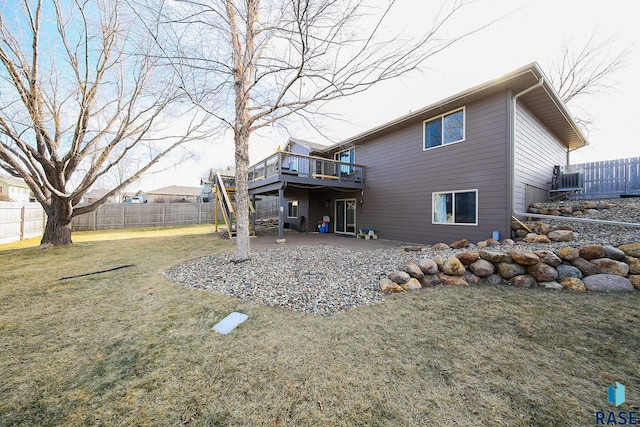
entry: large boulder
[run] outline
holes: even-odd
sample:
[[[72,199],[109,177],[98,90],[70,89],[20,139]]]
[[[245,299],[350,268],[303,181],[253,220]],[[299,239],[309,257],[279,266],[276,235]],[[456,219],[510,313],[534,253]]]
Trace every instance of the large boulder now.
[[[565,264],[562,264],[556,267],[558,274],[558,279],[560,280],[566,278],[572,278],[570,277],[581,279],[583,276],[582,272],[577,268],[573,266]]]
[[[424,275],[424,274],[419,265],[415,263],[406,263],[404,267],[404,271],[408,273],[412,278],[421,279]]]
[[[390,273],[389,273],[387,277],[394,282],[400,285],[401,285],[407,282],[411,279],[411,277],[407,272],[398,270]]]
[[[474,251],[466,251],[468,252],[463,252],[456,255],[456,256],[464,266],[468,265],[477,261],[480,257],[479,253]]]
[[[593,264],[597,266],[602,274],[611,274],[620,276],[625,277],[629,272],[629,265],[623,262],[617,261],[607,258],[601,258],[589,261]]]
[[[547,250],[542,250],[533,252],[540,258],[540,261],[553,267],[556,267],[562,263],[562,260],[556,254],[551,251]]]
[[[578,278],[573,277],[564,278],[558,281],[564,288],[572,291],[581,292],[585,292],[586,290],[585,284]]]
[[[632,244],[627,244],[619,246],[618,249],[622,250],[626,255],[638,258],[640,258],[640,243],[630,243]]]
[[[625,258],[625,252],[613,246],[607,245],[605,247],[604,245],[605,257],[608,258],[620,261],[623,261]]]
[[[432,275],[437,273],[438,271],[438,267],[437,263],[433,260],[429,258],[421,258],[417,263],[423,273],[426,274]]]
[[[537,264],[539,261],[539,257],[535,253],[528,251],[516,248],[512,248],[508,252],[514,262],[519,264],[528,266]]]
[[[495,268],[493,264],[488,261],[483,259],[479,259],[469,265],[469,269],[470,269],[472,273],[479,277],[485,277],[489,276],[495,272]]]
[[[507,254],[502,252],[486,250],[480,250],[479,254],[481,258],[486,260],[495,264],[502,262],[512,262],[511,257]]]
[[[421,283],[422,287],[430,287],[441,284],[442,283],[438,276],[435,274],[425,274],[423,278],[419,279],[420,284]]]
[[[573,266],[574,266],[580,270],[584,276],[594,275],[600,273],[599,268],[594,264],[581,257],[578,257],[572,261]]]
[[[503,278],[509,280],[516,276],[522,275],[526,273],[526,267],[522,265],[504,262],[502,262],[497,265],[497,270],[499,275]]]
[[[412,277],[410,280],[400,286],[406,291],[413,290],[417,290],[422,288],[422,286],[418,279]]]
[[[571,241],[574,239],[574,235],[573,231],[567,230],[555,230],[550,232],[549,231],[548,237],[551,241],[556,242],[564,242]]]
[[[577,248],[569,247],[562,247],[557,253],[558,256],[562,259],[570,262],[574,260],[579,257],[579,251]]]
[[[511,281],[512,286],[522,288],[533,288],[537,287],[537,281],[531,276],[526,274],[524,275],[520,275],[512,278]]]
[[[640,258],[630,257],[632,256],[626,256],[625,259],[626,263],[629,267],[629,274],[631,274],[635,275],[640,274]]]
[[[468,283],[464,277],[465,276],[454,276],[441,273],[440,274],[439,272],[438,277],[440,280],[444,285],[461,286],[468,286]]]
[[[539,282],[548,282],[556,280],[558,276],[558,273],[556,269],[545,263],[541,262],[537,264],[527,268],[527,272],[534,278]]]
[[[387,278],[382,278],[380,281],[379,286],[381,291],[387,293],[392,293],[403,292],[404,290],[401,286],[391,280]]]
[[[634,288],[629,279],[620,276],[608,274],[598,274],[586,277],[582,279],[588,291],[633,291]]]
[[[579,253],[581,258],[588,260],[596,259],[600,258],[604,258],[605,256],[604,246],[597,244],[587,245],[579,247]]]
[[[448,275],[457,276],[463,276],[466,270],[464,266],[457,257],[452,256],[445,260],[441,268],[441,270],[444,274]]]

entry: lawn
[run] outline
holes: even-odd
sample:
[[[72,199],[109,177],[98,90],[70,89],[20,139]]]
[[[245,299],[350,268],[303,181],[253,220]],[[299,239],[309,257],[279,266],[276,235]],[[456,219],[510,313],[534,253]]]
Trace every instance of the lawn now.
[[[574,293],[510,288],[502,286],[437,287],[387,297],[383,304],[358,308],[330,317],[315,317],[277,308],[258,306],[236,298],[187,289],[163,280],[162,271],[191,258],[232,250],[232,244],[205,229],[186,228],[185,235],[176,229],[134,236],[74,234],[73,246],[48,249],[8,249],[0,251],[0,425],[41,425],[170,426],[239,425],[414,426],[435,425],[574,426],[595,425],[595,411],[637,411],[640,400],[640,294]],[[249,319],[228,335],[217,335],[210,328],[233,310],[249,314]],[[627,401],[617,408],[607,402],[607,387],[617,382],[625,385]],[[131,268],[63,280],[59,278],[134,264]]]

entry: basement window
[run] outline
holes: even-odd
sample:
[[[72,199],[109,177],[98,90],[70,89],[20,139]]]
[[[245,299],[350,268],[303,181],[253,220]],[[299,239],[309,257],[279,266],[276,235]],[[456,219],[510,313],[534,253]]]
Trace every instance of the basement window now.
[[[297,218],[298,216],[298,202],[297,200],[295,201],[289,201],[288,204],[288,215],[287,213],[288,218]]]
[[[477,225],[477,198],[478,190],[463,190],[465,191],[437,192],[432,193],[432,210],[433,214],[432,223],[435,224],[460,225]]]

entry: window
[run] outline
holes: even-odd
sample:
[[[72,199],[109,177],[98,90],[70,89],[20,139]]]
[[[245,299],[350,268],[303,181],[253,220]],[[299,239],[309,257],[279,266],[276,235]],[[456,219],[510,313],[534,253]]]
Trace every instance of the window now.
[[[432,206],[433,216],[432,223],[437,224],[454,224],[477,225],[477,190],[464,190],[466,191],[443,192],[433,193],[432,198]]]
[[[334,154],[334,160],[345,163],[355,163],[355,149],[351,148],[346,150],[341,151]],[[340,165],[340,172],[347,174],[353,172],[352,168],[346,165]]]
[[[289,201],[288,204],[288,218],[297,218],[298,216],[298,202],[297,200],[295,201]]]
[[[465,110],[464,108],[448,113],[433,119],[424,122],[424,148],[425,150],[447,144],[463,141],[465,137]]]

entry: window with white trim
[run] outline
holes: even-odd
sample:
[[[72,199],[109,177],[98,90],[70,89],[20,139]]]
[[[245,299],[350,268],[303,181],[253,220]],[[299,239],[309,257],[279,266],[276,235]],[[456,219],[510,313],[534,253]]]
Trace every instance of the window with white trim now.
[[[465,138],[465,107],[425,121],[423,128],[423,149],[426,150],[448,144],[463,141]]]
[[[288,218],[297,218],[298,216],[298,201],[296,200],[294,201],[289,201],[288,204]]]
[[[433,215],[432,224],[465,225],[478,225],[477,212],[478,190],[465,190],[463,191],[439,192],[432,193],[432,209]]]

